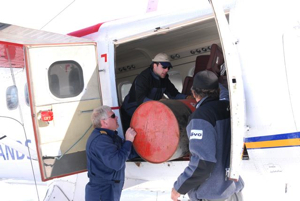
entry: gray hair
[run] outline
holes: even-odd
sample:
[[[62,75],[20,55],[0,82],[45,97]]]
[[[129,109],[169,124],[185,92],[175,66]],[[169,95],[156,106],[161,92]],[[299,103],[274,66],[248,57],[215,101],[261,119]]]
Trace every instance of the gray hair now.
[[[92,115],[91,116],[91,120],[94,128],[101,128],[102,126],[100,120],[107,119],[108,117],[107,113],[111,111],[112,111],[110,107],[105,105],[101,106],[99,108],[95,108],[93,111]]]
[[[196,87],[192,86],[191,89],[191,91],[193,91],[195,95],[201,97],[199,98],[203,98],[207,96],[210,97],[214,98],[218,98],[220,93],[219,87],[218,89],[203,89]]]

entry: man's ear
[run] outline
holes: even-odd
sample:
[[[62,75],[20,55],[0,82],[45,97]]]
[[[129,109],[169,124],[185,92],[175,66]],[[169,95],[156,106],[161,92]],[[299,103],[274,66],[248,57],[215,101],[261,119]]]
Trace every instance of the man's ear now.
[[[194,92],[194,90],[191,90],[193,97],[197,100],[195,101],[199,101],[201,98],[201,97],[196,95]]]
[[[194,90],[191,90],[192,94],[193,97],[196,98],[195,95]]]
[[[107,123],[105,119],[101,119],[100,122],[103,128],[103,125],[107,125]]]

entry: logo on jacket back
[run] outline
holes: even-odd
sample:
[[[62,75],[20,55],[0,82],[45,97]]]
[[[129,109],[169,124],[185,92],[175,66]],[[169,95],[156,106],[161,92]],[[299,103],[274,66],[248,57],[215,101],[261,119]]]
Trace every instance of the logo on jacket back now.
[[[191,129],[190,139],[197,139],[201,140],[203,136],[203,130],[197,130],[193,129],[192,131]]]

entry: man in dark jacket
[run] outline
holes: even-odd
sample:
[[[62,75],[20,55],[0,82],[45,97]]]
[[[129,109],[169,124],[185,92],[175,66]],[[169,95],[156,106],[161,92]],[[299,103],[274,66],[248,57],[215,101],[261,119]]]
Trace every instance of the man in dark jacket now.
[[[99,108],[94,109],[92,116],[92,123],[95,129],[91,134],[86,145],[87,165],[89,181],[86,186],[85,197],[86,201],[119,201],[124,183],[125,167],[125,163],[131,153],[132,143],[137,133],[132,128],[128,128],[125,135],[125,142],[118,135],[116,130],[119,126],[117,121],[118,117],[113,113],[110,107],[106,106],[102,106]]]
[[[130,121],[133,114],[137,107],[144,102],[151,100],[158,100],[162,99],[165,93],[170,99],[183,99],[187,98],[187,96],[178,92],[178,91],[168,78],[168,72],[172,66],[169,59],[167,54],[163,53],[158,53],[154,58],[150,67],[143,71],[137,76],[132,85],[128,94],[125,98],[121,108],[122,119],[123,129],[129,128]]]
[[[219,88],[217,75],[210,71],[200,71],[194,78],[192,89],[192,93],[197,102],[195,111],[191,114],[187,128],[186,128],[189,140],[189,148],[191,155],[189,164],[174,184],[171,195],[172,201],[177,201],[180,194],[188,194],[191,201],[208,201],[212,200],[225,201],[243,201],[241,190],[245,187],[241,176],[237,182],[226,179],[226,169],[229,165],[230,156],[231,136],[229,101],[219,98]]]

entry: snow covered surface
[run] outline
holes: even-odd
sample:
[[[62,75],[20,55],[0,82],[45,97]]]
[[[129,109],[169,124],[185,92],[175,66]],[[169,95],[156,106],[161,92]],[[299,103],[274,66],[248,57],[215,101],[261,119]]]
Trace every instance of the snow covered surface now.
[[[256,166],[251,166],[250,161],[243,161],[242,170],[241,174],[245,183],[245,187],[243,193],[244,201],[264,201],[269,200],[276,201],[280,201],[284,200],[289,201],[299,201],[299,196],[297,183],[285,182],[279,182],[280,178],[284,180],[288,178],[287,175],[279,178],[273,173],[268,175],[260,174],[259,173]],[[37,187],[31,182],[26,181],[4,180],[0,180],[0,201],[42,201],[47,191],[47,183],[38,183]],[[122,191],[121,201],[169,201],[170,200],[172,186],[176,178],[174,178],[174,181],[151,181],[127,188]],[[179,197],[181,201],[187,201],[189,200],[187,195]],[[40,198],[38,200],[37,189]],[[298,178],[296,175],[293,176]]]
[[[0,200],[3,201],[42,201],[47,191],[47,187],[46,183],[38,183],[37,188],[35,187],[34,183],[24,181],[4,180],[0,180]],[[121,198],[121,201],[162,201],[171,200],[170,198],[172,185],[171,183],[167,183],[160,181],[151,181],[123,190]],[[189,201],[188,196],[181,196],[181,201]],[[40,199],[39,200],[36,190],[38,190]]]

